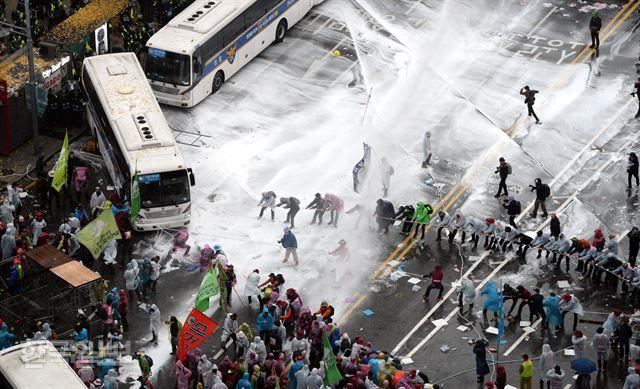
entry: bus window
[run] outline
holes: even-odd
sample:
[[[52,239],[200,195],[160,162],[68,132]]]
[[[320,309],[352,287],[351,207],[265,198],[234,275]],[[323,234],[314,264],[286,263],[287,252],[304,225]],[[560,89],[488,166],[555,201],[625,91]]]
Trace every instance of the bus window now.
[[[266,0],[267,6],[268,9],[271,10],[274,8],[282,2],[282,0]]]
[[[152,80],[169,83],[170,84],[186,86],[190,84],[190,66],[191,62],[189,56],[170,52],[153,48],[148,48],[145,72],[148,78]]]
[[[257,22],[261,18],[266,14],[267,7],[266,6],[266,0],[259,0],[252,5],[244,12],[245,20],[245,24],[247,28],[251,26]]]
[[[203,65],[202,64],[201,49],[198,49],[193,55],[193,65],[194,79],[194,83],[195,83],[199,80],[202,75],[202,70]]]
[[[148,208],[182,204],[190,201],[189,188],[189,179],[185,170],[174,171],[155,174],[139,175],[139,184],[142,207]]]
[[[222,29],[222,37],[223,43],[225,47],[235,40],[245,29],[244,16],[241,14],[232,21]]]

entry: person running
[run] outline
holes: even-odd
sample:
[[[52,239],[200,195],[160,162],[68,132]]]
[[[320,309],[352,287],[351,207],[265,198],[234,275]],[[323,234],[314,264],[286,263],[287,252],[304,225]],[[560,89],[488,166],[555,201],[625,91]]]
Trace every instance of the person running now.
[[[532,116],[536,119],[536,124],[540,124],[540,121],[535,112],[533,108],[535,101],[535,95],[540,91],[530,89],[530,86],[524,86],[520,91],[520,95],[526,96],[524,102],[527,106],[528,112],[528,116]]]
[[[498,191],[494,197],[499,198],[504,191],[504,196],[508,196],[508,191],[507,187],[506,182],[507,177],[512,173],[512,169],[510,164],[506,162],[505,158],[501,157],[499,159],[499,164],[497,168],[496,166],[495,174],[499,174],[500,179]]]
[[[599,36],[600,30],[602,26],[602,21],[597,10],[594,10],[591,17],[589,25],[592,43],[589,48],[599,50],[600,41]]]
[[[423,301],[426,302],[429,300],[429,296],[432,289],[438,289],[439,293],[437,299],[438,301],[442,301],[442,297],[444,289],[442,282],[444,276],[441,265],[436,265],[431,273],[423,275],[423,278],[431,278],[431,284],[427,288],[425,292],[423,297]]]

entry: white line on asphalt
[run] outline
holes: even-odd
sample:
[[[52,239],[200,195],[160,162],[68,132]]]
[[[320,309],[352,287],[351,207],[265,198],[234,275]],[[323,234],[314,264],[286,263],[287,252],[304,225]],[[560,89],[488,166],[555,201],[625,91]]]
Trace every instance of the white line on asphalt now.
[[[417,6],[422,4],[422,0],[416,0],[414,4],[405,12],[405,15],[407,15],[411,13]]]
[[[433,330],[417,345],[406,355],[403,357],[411,357],[438,332],[442,327],[437,327]],[[511,256],[502,261],[502,262],[495,270],[476,287],[476,291],[480,291],[480,289],[508,263],[516,256]],[[457,306],[444,320],[448,322],[458,313],[459,308]]]
[[[327,17],[327,20],[317,29],[313,32],[313,35],[315,35],[319,33],[322,30],[333,20],[331,17]]]
[[[538,319],[530,328],[533,330],[529,331],[525,331],[518,340],[516,340],[510,348],[502,355],[507,356],[512,352],[512,351],[516,349],[518,345],[532,333],[535,332],[537,326],[541,324],[542,320],[543,319],[539,318]]]
[[[227,348],[234,342],[231,340],[232,339],[228,340],[225,346],[225,348],[220,348],[220,350],[214,355],[213,360],[214,361],[218,360],[218,359],[224,352],[226,347]]]
[[[444,299],[440,301],[434,306],[427,313],[406,335],[396,346],[392,351],[391,354],[395,354],[422,325],[432,316],[435,312],[457,289],[452,287],[448,291],[443,298]],[[486,251],[481,254],[479,259],[467,270],[463,277],[467,277],[488,255],[490,251]]]
[[[527,37],[531,37],[536,30],[558,9],[558,7],[556,6],[554,6],[546,15],[543,19],[538,22],[527,34],[526,33]]]
[[[359,64],[359,62],[360,61],[356,60],[330,84],[330,88],[334,87],[337,82],[346,74],[352,70],[355,66]]]
[[[572,384],[567,384],[564,388],[564,389],[568,389],[572,388]]]
[[[581,157],[589,150],[590,150],[595,141],[601,137],[610,127],[618,117],[627,107],[634,99],[632,98],[625,104],[621,107],[607,124],[591,138],[587,144],[575,155],[573,159],[566,164],[560,172],[555,175],[555,177],[547,184],[551,187],[560,180],[560,179],[578,160]],[[528,206],[521,212],[521,217],[525,215],[534,207],[534,202],[530,202]]]

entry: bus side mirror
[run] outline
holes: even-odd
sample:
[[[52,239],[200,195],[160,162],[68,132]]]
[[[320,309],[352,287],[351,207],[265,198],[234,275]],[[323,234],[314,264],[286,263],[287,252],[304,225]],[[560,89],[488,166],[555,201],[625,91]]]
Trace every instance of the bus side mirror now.
[[[196,185],[195,178],[194,174],[191,168],[186,169],[188,170],[189,176],[190,186],[194,186]]]

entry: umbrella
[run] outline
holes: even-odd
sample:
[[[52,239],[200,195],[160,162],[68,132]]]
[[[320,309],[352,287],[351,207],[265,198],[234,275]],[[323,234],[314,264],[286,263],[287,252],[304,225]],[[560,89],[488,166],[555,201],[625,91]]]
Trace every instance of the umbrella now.
[[[571,361],[571,368],[579,374],[590,374],[597,370],[596,364],[589,359],[585,358],[579,358]]]

